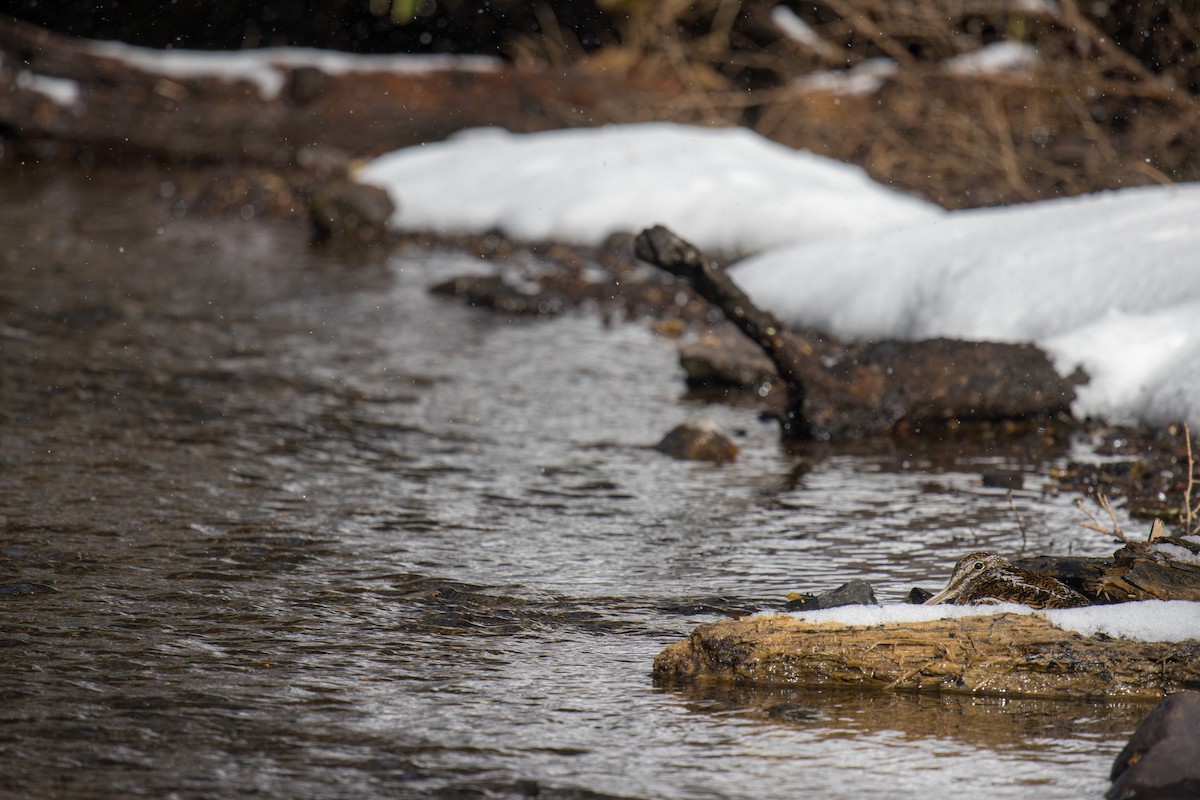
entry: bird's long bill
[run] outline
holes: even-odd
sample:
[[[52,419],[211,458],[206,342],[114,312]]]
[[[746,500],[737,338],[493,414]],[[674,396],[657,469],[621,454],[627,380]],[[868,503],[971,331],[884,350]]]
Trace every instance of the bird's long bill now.
[[[950,597],[952,587],[948,585],[946,588],[924,601],[923,605],[933,605],[941,603]]]

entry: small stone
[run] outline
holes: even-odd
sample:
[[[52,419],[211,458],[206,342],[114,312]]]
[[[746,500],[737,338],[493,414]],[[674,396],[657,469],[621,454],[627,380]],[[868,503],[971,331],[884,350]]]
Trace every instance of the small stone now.
[[[698,340],[682,344],[679,349],[680,362],[686,373],[686,381],[692,386],[731,386],[753,389],[777,379],[777,374],[773,365],[760,349],[739,333],[727,328],[721,328],[718,333],[707,335]]]
[[[736,460],[738,453],[738,448],[720,429],[710,418],[699,418],[684,423],[673,429],[656,445],[656,449],[676,459],[706,461],[717,463],[727,463]]]
[[[1017,471],[998,471],[985,472],[981,474],[981,483],[983,487],[990,488],[997,488],[1013,490],[1019,490],[1023,488],[1024,484],[1024,473]]]
[[[934,593],[919,587],[913,587],[907,595],[905,602],[910,604],[921,605],[934,596]]]
[[[472,307],[484,308],[507,314],[550,316],[557,314],[568,307],[568,298],[556,292],[543,290],[537,283],[527,283],[523,286],[514,286],[500,275],[459,275],[431,286],[429,290],[434,295],[459,298]]]
[[[815,595],[801,596],[794,598],[789,595],[789,601],[785,606],[785,611],[811,611],[853,605],[877,605],[878,602],[869,583],[861,580],[853,580],[834,589]]]
[[[395,211],[395,206],[386,190],[348,180],[338,179],[327,182],[314,190],[310,202],[310,214],[314,239],[318,241],[333,239],[346,239],[363,242],[375,241],[382,238],[388,221]]]

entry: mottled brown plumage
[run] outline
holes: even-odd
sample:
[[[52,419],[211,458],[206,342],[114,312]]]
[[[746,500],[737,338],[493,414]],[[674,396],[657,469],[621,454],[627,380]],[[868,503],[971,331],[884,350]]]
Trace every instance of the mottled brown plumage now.
[[[926,605],[949,603],[962,605],[1007,602],[1021,604],[1036,608],[1066,608],[1091,605],[1088,599],[1051,576],[1016,567],[1000,556],[986,552],[974,552],[960,559],[946,588],[925,601]]]

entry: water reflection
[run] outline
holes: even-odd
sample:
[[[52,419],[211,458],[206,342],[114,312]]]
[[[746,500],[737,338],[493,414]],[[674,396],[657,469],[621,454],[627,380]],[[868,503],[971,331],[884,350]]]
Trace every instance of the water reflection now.
[[[248,796],[837,797],[933,796],[968,784],[977,796],[1073,798],[1101,792],[1109,764],[1141,710],[1125,706],[654,687],[649,672],[654,654],[704,620],[781,603],[787,591],[828,589],[854,576],[872,581],[881,600],[899,600],[913,584],[937,585],[959,553],[985,546],[1015,553],[1023,541],[1003,491],[982,486],[985,471],[1023,471],[1026,488],[1016,494],[1031,551],[1101,553],[1112,545],[1079,529],[1070,499],[1041,494],[1042,477],[1064,451],[1015,443],[908,442],[783,450],[774,427],[733,405],[706,409],[739,438],[743,458],[724,468],[670,461],[649,446],[702,403],[684,396],[672,346],[638,325],[607,326],[585,314],[544,321],[493,316],[429,297],[424,287],[455,272],[481,268],[464,257],[415,251],[393,258],[309,250],[300,231],[284,226],[171,219],[148,202],[161,175],[24,174],[0,184],[0,392],[0,609],[0,746],[6,754],[0,792],[18,796],[244,797]]]

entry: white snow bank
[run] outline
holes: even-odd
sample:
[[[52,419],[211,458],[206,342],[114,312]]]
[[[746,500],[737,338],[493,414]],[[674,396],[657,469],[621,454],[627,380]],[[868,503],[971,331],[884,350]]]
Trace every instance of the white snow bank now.
[[[402,228],[475,233],[496,227],[516,237],[598,243],[609,234],[664,223],[702,247],[734,254],[779,248],[743,262],[732,274],[754,299],[790,322],[827,330],[843,337],[919,339],[936,336],[1039,343],[1064,375],[1081,365],[1093,379],[1079,391],[1073,412],[1118,422],[1186,419],[1200,428],[1200,269],[1193,269],[1200,242],[1200,184],[1140,188],[1010,207],[949,213],[874,183],[858,168],[774,144],[744,129],[713,129],[656,123],[520,135],[490,129],[465,132],[447,141],[398,151],[365,165],[358,177],[387,189],[400,206],[392,224]]]
[[[381,157],[360,169],[357,178],[387,189],[399,207],[393,223],[400,228],[468,232],[498,228],[515,237],[597,243],[613,232],[636,231],[660,222],[703,248],[742,254],[797,241],[857,236],[866,232],[936,220],[945,214],[940,208],[873,183],[859,168],[773,143],[746,129],[690,127],[663,122],[518,135],[493,128],[462,132],[445,142],[403,149]]]
[[[389,55],[362,55],[307,48],[270,48],[236,51],[160,50],[107,41],[86,43],[86,49],[94,55],[117,59],[141,69],[163,75],[184,78],[213,78],[229,81],[243,80],[255,84],[264,100],[277,98],[287,76],[277,68],[313,67],[329,74],[362,72],[417,73],[448,69],[471,70],[496,70],[500,64],[499,60],[478,56]]]
[[[848,69],[820,71],[807,74],[796,79],[792,84],[801,90],[826,92],[839,95],[865,95],[872,94],[882,88],[887,79],[898,72],[899,66],[893,59],[880,57],[866,60]]]
[[[885,623],[908,623],[1005,613],[1028,614],[1036,613],[1045,616],[1055,627],[1089,636],[1099,634],[1139,641],[1173,642],[1200,639],[1200,603],[1180,601],[1143,601],[1069,609],[1035,610],[1023,605],[1007,604],[964,606],[943,605],[931,606],[901,604],[893,605],[855,605],[817,611],[795,612],[785,615],[813,623],[827,622],[856,626],[873,626]]]
[[[734,270],[734,278],[754,299],[790,322],[822,328],[840,336],[915,339],[942,336],[986,340],[1038,342],[1049,352],[1064,375],[1081,364],[1093,379],[1079,393],[1074,412],[1116,420],[1158,422],[1183,418],[1200,425],[1200,270],[1193,268],[1200,243],[1200,184],[1186,184],[1170,187],[1146,187],[1002,208],[965,211],[890,231],[779,249],[745,261]]]
[[[961,75],[977,75],[1010,72],[1026,72],[1037,66],[1040,60],[1037,49],[1028,43],[1007,41],[999,41],[982,47],[977,50],[947,59],[943,64],[947,71]]]
[[[78,83],[73,80],[42,75],[26,71],[19,71],[16,76],[16,84],[19,88],[38,92],[61,106],[73,106],[80,100],[80,88]]]
[[[1043,612],[1055,627],[1089,636],[1100,634],[1139,641],[1171,642],[1189,640],[1200,640],[1200,603],[1180,601],[1155,601],[1055,610]]]

